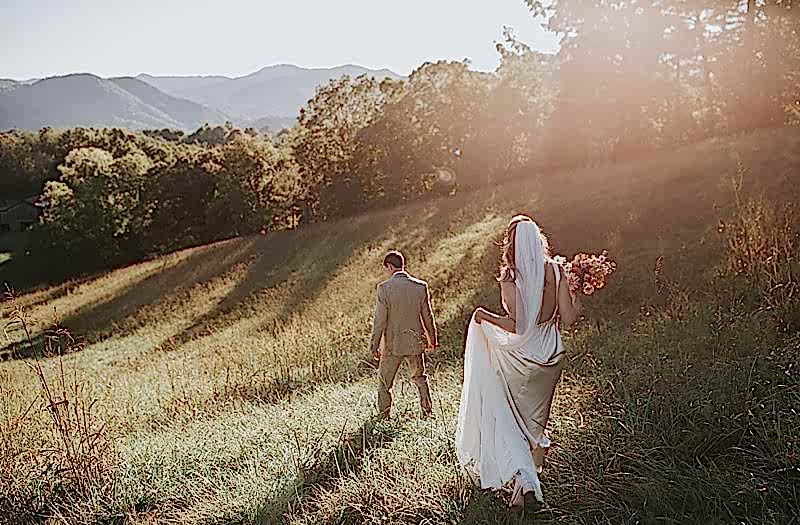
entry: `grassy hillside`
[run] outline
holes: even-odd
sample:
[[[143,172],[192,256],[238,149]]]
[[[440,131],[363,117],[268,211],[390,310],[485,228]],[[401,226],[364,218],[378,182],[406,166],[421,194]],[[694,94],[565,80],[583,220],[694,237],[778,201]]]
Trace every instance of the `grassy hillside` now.
[[[798,308],[790,293],[796,240],[781,221],[780,203],[797,199],[800,170],[800,132],[783,130],[717,141],[638,162],[565,173],[539,174],[499,187],[280,234],[242,238],[187,250],[86,279],[28,293],[3,305],[8,343],[0,369],[0,481],[0,509],[17,521],[148,523],[515,523],[518,518],[504,513],[502,499],[473,489],[458,473],[453,447],[465,324],[477,304],[498,308],[494,245],[510,215],[531,212],[550,235],[557,253],[609,249],[620,269],[608,289],[588,302],[587,319],[566,336],[570,359],[557,391],[550,431],[555,445],[542,477],[547,505],[534,516],[541,523],[789,523],[800,519],[798,355]],[[435,419],[418,420],[415,389],[405,377],[398,384],[393,421],[374,422],[375,372],[365,352],[382,256],[391,247],[408,254],[411,272],[430,281],[443,347],[431,360]],[[777,269],[748,254],[756,239],[770,241]],[[740,163],[747,171],[738,208],[731,187]],[[786,279],[782,289],[765,288],[763,274]],[[21,311],[30,332],[31,347],[17,319]],[[759,195],[771,203],[748,207],[749,197]],[[60,349],[68,355],[22,358]],[[760,273],[740,269],[742,260],[758,267]]]

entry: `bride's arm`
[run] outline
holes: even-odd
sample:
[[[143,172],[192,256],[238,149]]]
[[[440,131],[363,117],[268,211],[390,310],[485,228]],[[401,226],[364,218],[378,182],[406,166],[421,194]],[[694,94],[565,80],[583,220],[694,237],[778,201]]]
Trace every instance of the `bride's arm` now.
[[[484,321],[494,325],[510,333],[516,333],[516,321],[508,316],[500,316],[489,311],[483,308],[478,308],[475,313],[476,322],[480,323]]]
[[[516,333],[516,286],[514,282],[501,282],[501,294],[503,303],[508,311],[508,315],[502,316],[493,313],[483,308],[478,308],[475,314],[476,321],[480,323],[484,321],[488,322],[510,333]]]

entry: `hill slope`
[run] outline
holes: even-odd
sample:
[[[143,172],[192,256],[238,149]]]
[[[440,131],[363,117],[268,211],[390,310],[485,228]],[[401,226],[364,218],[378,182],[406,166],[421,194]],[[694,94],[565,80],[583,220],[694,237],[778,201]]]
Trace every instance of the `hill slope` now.
[[[228,116],[208,107],[185,99],[177,98],[160,91],[149,84],[136,78],[125,77],[109,79],[144,102],[151,107],[161,111],[180,123],[183,129],[194,130],[206,123],[213,124],[219,124],[229,120]]]
[[[372,70],[358,66],[350,65],[324,69],[307,69],[292,65],[283,65],[267,66],[249,75],[235,78],[219,77],[161,77],[141,74],[139,78],[172,95],[217,108],[241,120],[252,120],[268,115],[294,118],[299,110],[314,94],[317,87],[344,75],[355,77],[365,74],[380,79],[387,77],[397,79],[401,77],[387,69]]]
[[[476,304],[499,308],[494,271],[497,252],[492,244],[513,212],[535,214],[560,253],[608,248],[620,266],[609,288],[588,302],[588,321],[566,335],[571,360],[558,387],[551,423],[554,446],[542,477],[548,506],[536,514],[537,523],[698,522],[787,523],[800,511],[797,495],[798,422],[798,344],[771,329],[774,318],[750,305],[744,282],[714,279],[725,252],[716,227],[734,213],[729,185],[740,159],[749,170],[744,192],[786,201],[797,199],[800,173],[800,131],[781,130],[707,143],[635,163],[533,177],[493,189],[395,209],[297,231],[237,239],[186,250],[80,281],[30,293],[17,300],[30,316],[33,333],[40,333],[55,308],[64,324],[86,340],[62,361],[69,377],[74,371],[97,402],[94,409],[114,447],[112,457],[116,482],[83,497],[84,506],[59,506],[59,499],[22,498],[36,476],[22,469],[4,476],[24,503],[16,512],[60,513],[61,521],[102,521],[204,523],[515,523],[495,497],[473,490],[457,471],[452,442],[459,393],[463,330]],[[396,385],[395,420],[374,423],[374,370],[364,361],[375,284],[381,280],[380,259],[389,247],[405,250],[413,273],[430,281],[443,347],[430,361],[436,418],[417,420],[414,390],[405,378]],[[8,402],[0,420],[10,437],[0,453],[12,454],[16,443],[46,446],[51,427],[45,411],[28,413],[37,378],[23,361],[0,362],[0,389]],[[654,283],[653,265],[663,255],[664,290]],[[58,378],[58,358],[41,361],[46,377]]]
[[[17,84],[10,89],[0,90],[0,130],[13,129],[37,129],[47,126],[59,128],[82,126],[109,127],[123,127],[131,129],[154,128],[195,129],[204,123],[224,123],[228,118],[224,115],[194,102],[177,98],[163,93],[144,82],[132,78],[104,79],[87,73],[42,79],[29,85]]]

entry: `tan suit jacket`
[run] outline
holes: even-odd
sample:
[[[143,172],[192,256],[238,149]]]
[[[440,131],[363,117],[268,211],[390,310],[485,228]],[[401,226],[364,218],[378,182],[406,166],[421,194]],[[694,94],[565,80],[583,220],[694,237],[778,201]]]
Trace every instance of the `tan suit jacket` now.
[[[373,330],[370,345],[370,353],[374,353],[379,348],[382,336],[384,340],[383,355],[410,356],[422,354],[427,346],[426,333],[432,343],[437,344],[437,334],[431,306],[429,290],[426,282],[412,277],[405,272],[396,272],[394,276],[378,285]]]

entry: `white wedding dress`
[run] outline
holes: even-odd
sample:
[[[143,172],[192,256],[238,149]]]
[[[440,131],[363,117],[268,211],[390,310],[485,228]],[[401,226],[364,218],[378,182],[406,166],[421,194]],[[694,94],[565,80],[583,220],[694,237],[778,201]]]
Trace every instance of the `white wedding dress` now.
[[[554,264],[557,291],[560,275],[556,263],[546,258],[538,226],[532,222],[521,222],[517,228],[515,242],[517,334],[511,334],[487,322],[476,323],[473,316],[468,328],[465,352],[464,379],[456,432],[456,452],[460,464],[480,488],[500,488],[513,481],[515,492],[534,492],[536,500],[544,501],[538,474],[541,470],[545,451],[551,444],[545,433],[554,391],[562,370],[563,347],[556,319],[557,308],[550,320],[540,323],[539,318],[543,295],[546,264]]]

